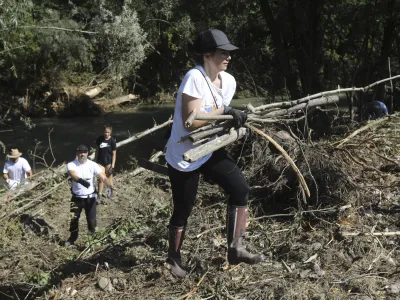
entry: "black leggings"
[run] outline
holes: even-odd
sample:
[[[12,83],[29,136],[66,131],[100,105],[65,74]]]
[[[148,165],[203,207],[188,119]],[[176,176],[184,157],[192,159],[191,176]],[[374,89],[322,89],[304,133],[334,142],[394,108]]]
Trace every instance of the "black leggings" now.
[[[195,202],[198,186],[199,176],[201,172],[205,178],[211,180],[224,189],[229,196],[228,205],[243,206],[247,205],[248,197],[249,187],[241,171],[237,166],[234,160],[223,150],[218,150],[212,154],[211,158],[198,169],[190,172],[186,172],[178,171],[168,164],[168,171],[172,189],[174,208],[172,216],[170,220],[171,225],[179,227],[185,226],[193,208]]]

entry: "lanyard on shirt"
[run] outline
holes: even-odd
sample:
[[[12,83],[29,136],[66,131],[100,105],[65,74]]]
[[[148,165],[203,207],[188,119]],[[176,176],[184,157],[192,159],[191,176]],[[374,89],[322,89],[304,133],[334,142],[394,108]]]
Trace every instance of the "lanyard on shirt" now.
[[[213,93],[208,81],[206,78],[205,74],[199,69],[195,68],[200,71],[204,78],[209,88],[213,98],[215,104],[217,109],[219,108],[219,107],[216,101],[216,96],[214,96],[214,93]]]

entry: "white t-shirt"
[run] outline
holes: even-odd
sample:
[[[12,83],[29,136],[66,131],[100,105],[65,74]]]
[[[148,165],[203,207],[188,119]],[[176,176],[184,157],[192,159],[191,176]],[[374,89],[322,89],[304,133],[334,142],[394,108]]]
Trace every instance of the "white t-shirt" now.
[[[188,172],[197,169],[211,157],[211,154],[205,156],[194,162],[188,162],[183,160],[183,154],[188,151],[199,146],[193,146],[191,141],[187,140],[185,142],[178,144],[182,137],[190,133],[184,126],[182,119],[182,94],[184,93],[192,97],[198,98],[202,98],[200,112],[210,112],[217,109],[213,96],[215,96],[218,107],[229,105],[234,95],[236,88],[236,82],[233,76],[225,72],[219,72],[222,84],[222,89],[218,88],[213,84],[206,74],[202,66],[197,66],[187,72],[179,88],[176,101],[172,130],[171,135],[167,143],[166,160],[172,167],[180,171]],[[210,88],[211,88],[213,95],[211,93]]]
[[[77,159],[67,164],[67,171],[75,171],[77,175],[84,180],[90,183],[89,189],[80,184],[72,180],[72,193],[77,197],[87,197],[95,192],[94,184],[95,186],[95,177],[93,176],[100,174],[102,171],[98,164],[88,159],[83,165]]]
[[[3,169],[3,173],[8,174],[9,179],[19,184],[27,178],[27,174],[26,173],[31,170],[31,168],[27,160],[21,157],[19,157],[17,162],[14,163],[13,161],[9,160],[7,160],[5,164]]]

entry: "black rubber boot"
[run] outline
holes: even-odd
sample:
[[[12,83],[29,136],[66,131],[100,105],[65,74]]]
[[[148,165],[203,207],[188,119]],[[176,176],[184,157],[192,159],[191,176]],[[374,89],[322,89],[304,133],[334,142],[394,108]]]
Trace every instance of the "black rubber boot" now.
[[[177,277],[181,278],[186,277],[187,273],[182,266],[181,261],[181,256],[180,251],[184,238],[185,231],[185,227],[178,227],[170,225],[169,228],[169,242],[168,257],[166,261],[171,265],[171,273]]]
[[[68,247],[74,245],[76,241],[78,238],[78,231],[77,230],[70,233],[70,237],[68,239],[64,244],[65,247]]]
[[[234,265],[238,264],[242,262],[249,264],[256,264],[261,262],[265,259],[264,255],[260,254],[251,254],[246,250],[244,241],[246,226],[247,210],[247,206],[242,207],[234,206],[229,205],[227,209],[227,231],[228,253],[228,260],[229,264]]]

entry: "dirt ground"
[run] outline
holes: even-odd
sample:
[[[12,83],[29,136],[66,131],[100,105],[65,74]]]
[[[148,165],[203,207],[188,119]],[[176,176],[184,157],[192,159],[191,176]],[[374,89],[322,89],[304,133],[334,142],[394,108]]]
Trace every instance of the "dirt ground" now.
[[[244,264],[229,266],[226,260],[226,246],[225,221],[226,197],[217,186],[201,181],[196,206],[189,220],[187,235],[182,249],[183,259],[190,271],[189,276],[181,281],[173,277],[165,263],[167,248],[167,226],[172,210],[170,185],[167,177],[148,171],[133,177],[128,170],[115,176],[115,191],[111,204],[98,206],[98,231],[94,237],[87,235],[85,216],[80,219],[80,236],[76,246],[68,248],[61,246],[68,236],[70,190],[65,176],[54,176],[32,192],[0,205],[0,299],[314,299],[400,299],[400,220],[400,146],[400,118],[394,117],[353,137],[342,145],[338,142],[365,123],[347,127],[339,134],[306,143],[301,142],[289,143],[286,148],[304,176],[311,192],[311,198],[304,198],[294,173],[285,161],[262,138],[252,135],[231,151],[252,187],[249,199],[249,218],[246,240],[248,250],[264,253],[266,261],[252,267]],[[36,205],[22,212],[21,207],[31,203]]]

